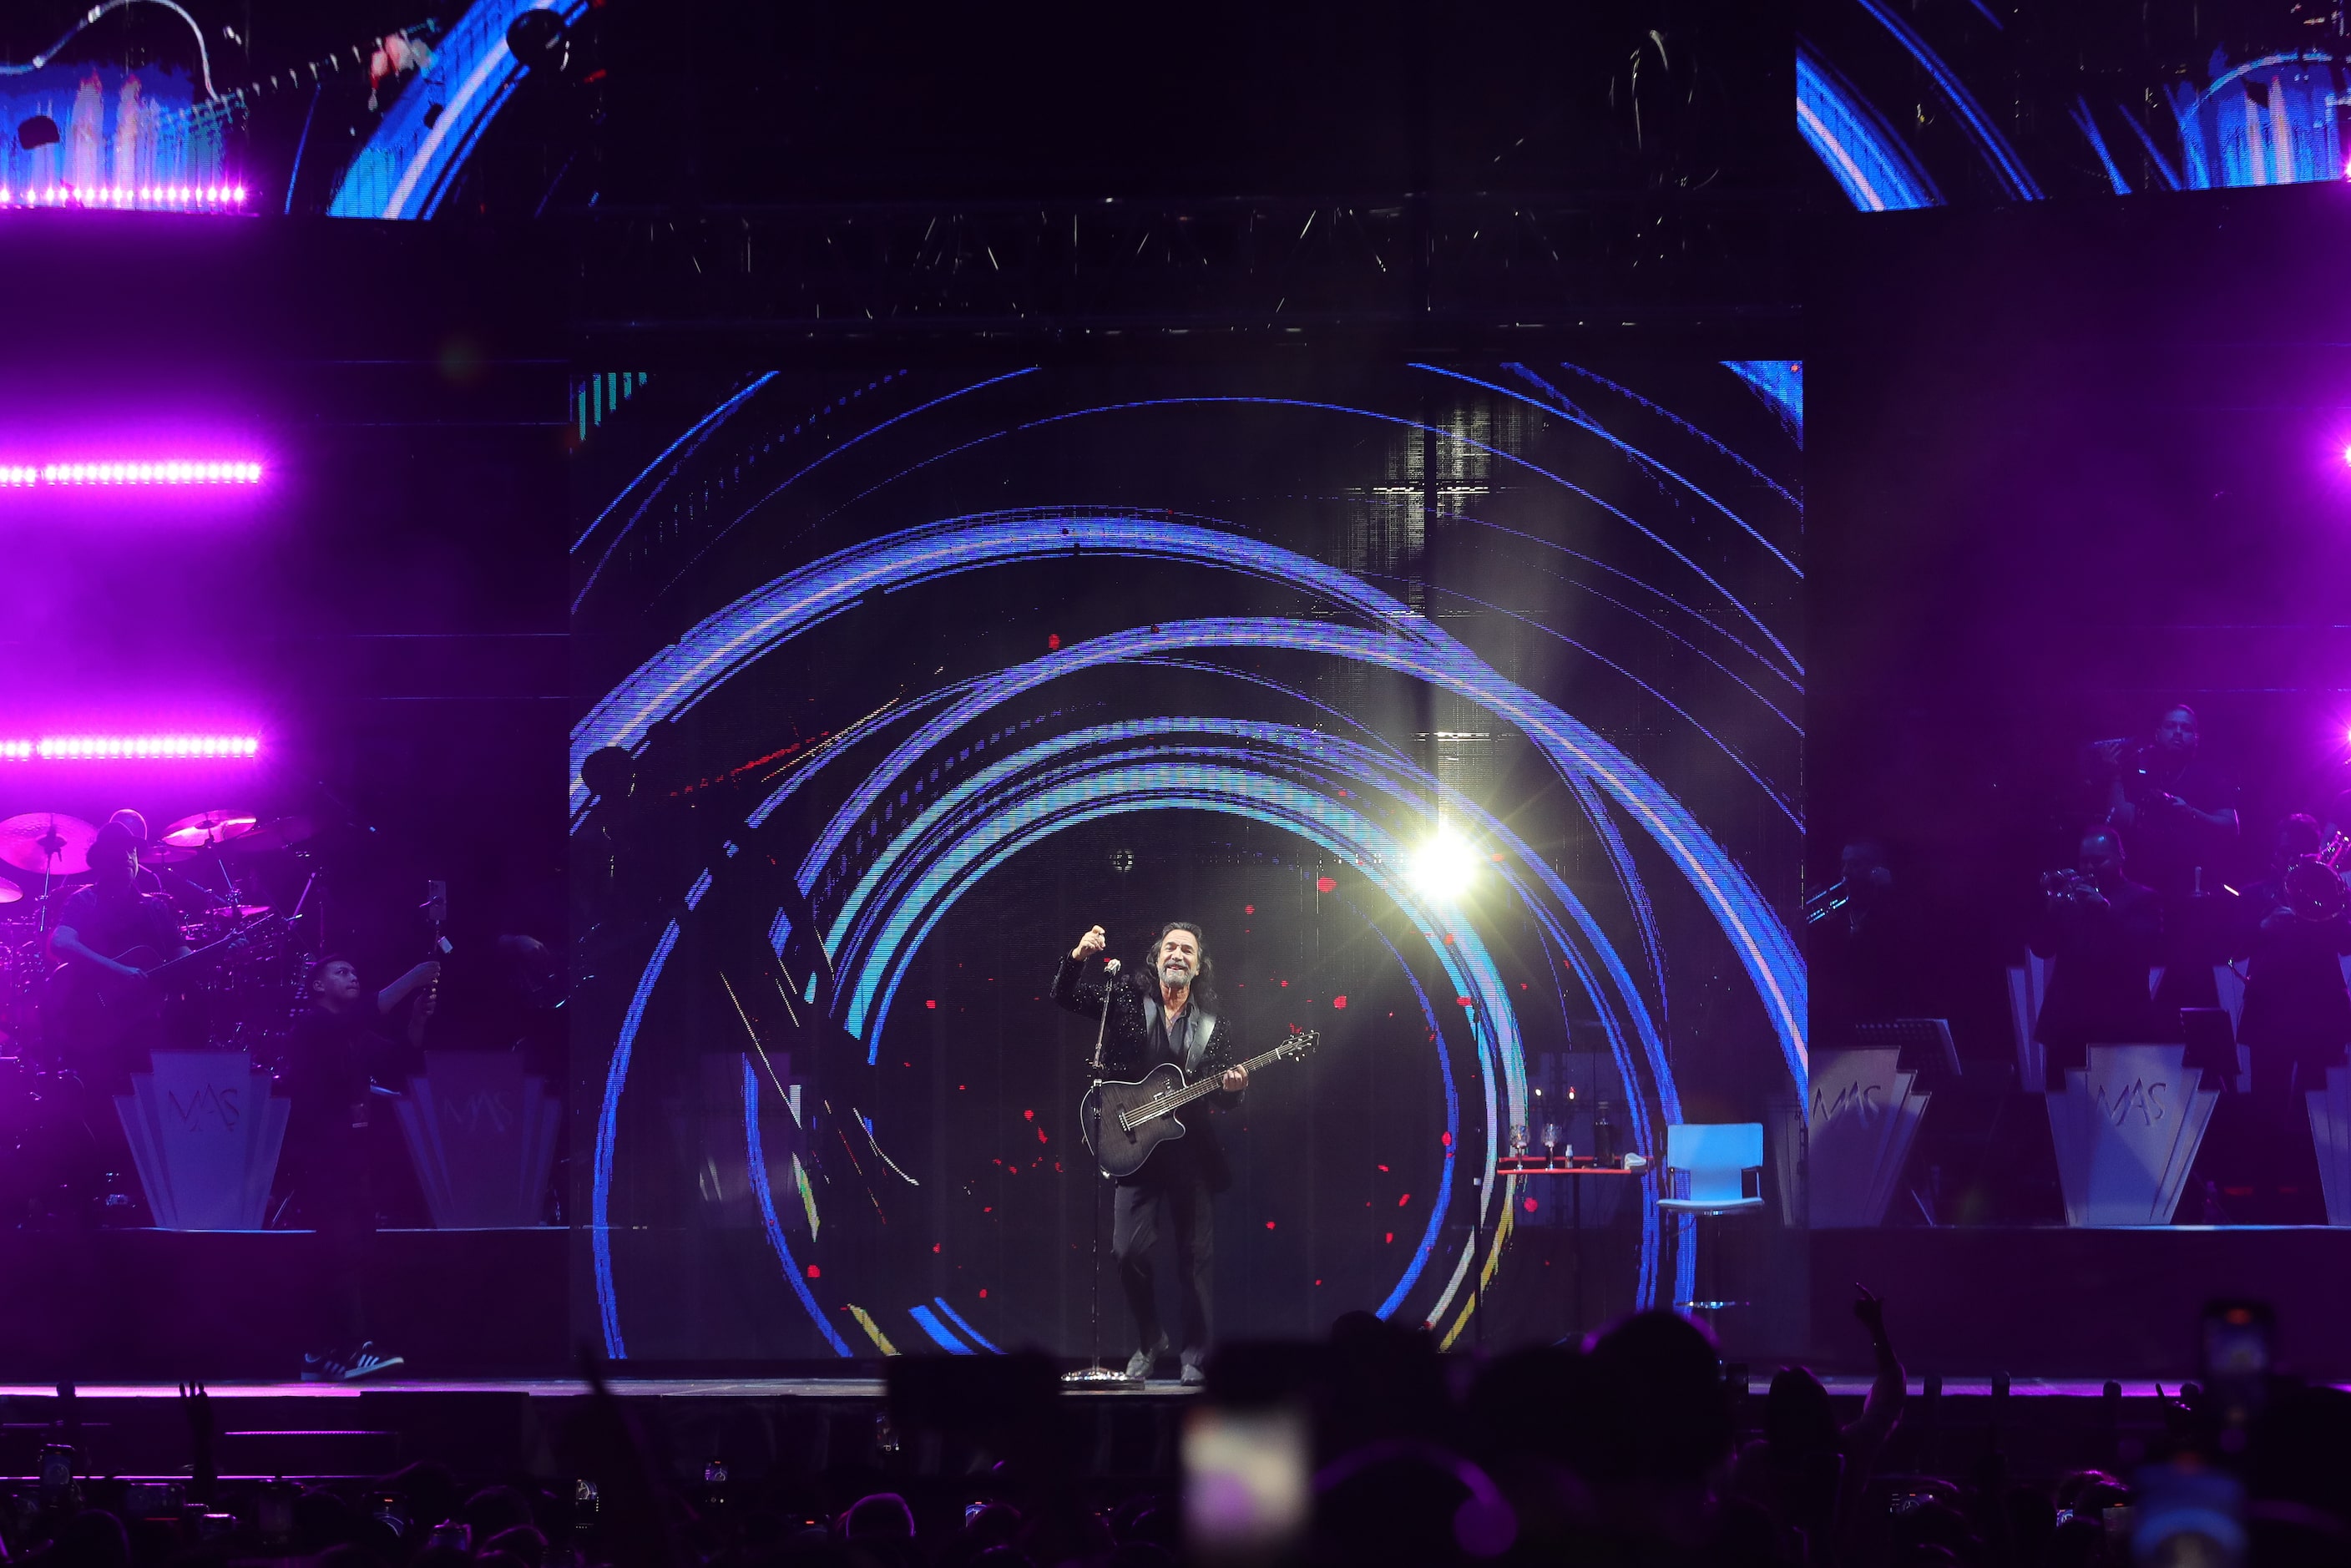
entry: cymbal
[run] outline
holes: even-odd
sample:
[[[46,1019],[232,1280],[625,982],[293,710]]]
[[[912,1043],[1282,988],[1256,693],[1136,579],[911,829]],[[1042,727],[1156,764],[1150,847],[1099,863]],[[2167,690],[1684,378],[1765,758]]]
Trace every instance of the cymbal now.
[[[30,812],[0,820],[0,862],[19,869],[55,875],[77,875],[89,870],[87,853],[98,832],[96,826],[77,818],[52,812]]]
[[[159,837],[160,843],[193,850],[213,846],[248,834],[259,824],[256,812],[216,809],[193,814],[171,824]]]
[[[15,903],[22,900],[25,896],[24,890],[14,883],[0,878],[0,904]]]
[[[199,853],[197,850],[159,841],[141,844],[139,857],[142,867],[180,864],[195,859]]]
[[[287,816],[261,823],[249,831],[241,833],[226,846],[239,852],[256,852],[290,847],[312,837],[315,831],[315,823],[306,816]]]

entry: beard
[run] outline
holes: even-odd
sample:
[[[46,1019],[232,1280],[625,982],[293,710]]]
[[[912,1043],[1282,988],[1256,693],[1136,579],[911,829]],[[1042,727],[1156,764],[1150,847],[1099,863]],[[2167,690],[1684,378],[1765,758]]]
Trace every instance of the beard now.
[[[1170,958],[1163,960],[1160,966],[1160,974],[1164,983],[1178,985],[1188,984],[1193,977],[1193,972],[1189,965],[1181,959]]]

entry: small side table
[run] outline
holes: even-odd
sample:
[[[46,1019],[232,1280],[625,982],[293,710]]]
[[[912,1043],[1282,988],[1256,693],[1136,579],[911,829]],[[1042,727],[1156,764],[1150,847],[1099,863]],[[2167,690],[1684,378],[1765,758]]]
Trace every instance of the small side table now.
[[[1635,1166],[1602,1165],[1587,1158],[1564,1155],[1502,1156],[1497,1162],[1495,1176],[1498,1183],[1506,1177],[1638,1177],[1652,1168],[1646,1161]],[[1583,1231],[1581,1211],[1582,1181],[1571,1181],[1571,1251],[1573,1266],[1572,1309],[1575,1332],[1581,1333],[1584,1330]],[[1485,1322],[1483,1282],[1486,1274],[1483,1218],[1473,1224],[1473,1286],[1477,1346],[1483,1348]]]

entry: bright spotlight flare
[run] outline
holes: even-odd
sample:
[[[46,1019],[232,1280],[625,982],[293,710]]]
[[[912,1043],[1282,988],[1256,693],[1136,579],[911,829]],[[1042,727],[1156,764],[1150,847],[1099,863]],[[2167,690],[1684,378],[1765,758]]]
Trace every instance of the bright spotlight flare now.
[[[1434,834],[1411,853],[1406,873],[1412,885],[1424,895],[1443,902],[1456,902],[1469,891],[1479,872],[1479,858],[1470,844],[1450,825],[1440,824]]]

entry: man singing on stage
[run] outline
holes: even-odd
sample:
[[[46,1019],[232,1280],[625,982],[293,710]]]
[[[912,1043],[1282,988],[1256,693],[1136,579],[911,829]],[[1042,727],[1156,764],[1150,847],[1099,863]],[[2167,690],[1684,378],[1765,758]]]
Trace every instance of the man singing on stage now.
[[[1100,925],[1090,929],[1060,965],[1051,993],[1056,1003],[1102,1027],[1103,1077],[1131,1082],[1163,1062],[1176,1062],[1191,1081],[1220,1073],[1222,1089],[1179,1115],[1186,1134],[1161,1145],[1142,1168],[1116,1182],[1112,1243],[1122,1285],[1135,1322],[1138,1347],[1125,1369],[1130,1379],[1144,1380],[1170,1345],[1161,1325],[1151,1254],[1163,1225],[1174,1239],[1181,1308],[1181,1376],[1186,1385],[1203,1382],[1202,1364],[1211,1335],[1213,1195],[1231,1185],[1229,1172],[1211,1124],[1215,1113],[1238,1106],[1249,1075],[1230,1063],[1228,1030],[1218,1026],[1205,938],[1196,925],[1177,921],[1164,926],[1152,950],[1149,976],[1134,980],[1113,975],[1081,982],[1086,959],[1103,951],[1108,940]]]

